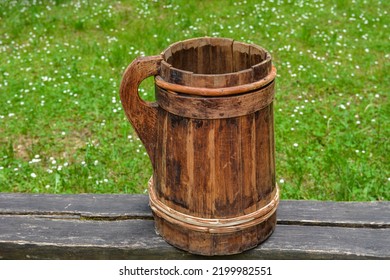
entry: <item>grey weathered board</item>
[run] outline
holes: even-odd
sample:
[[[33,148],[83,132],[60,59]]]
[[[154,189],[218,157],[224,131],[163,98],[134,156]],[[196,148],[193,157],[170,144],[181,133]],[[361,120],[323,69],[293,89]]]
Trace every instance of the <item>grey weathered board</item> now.
[[[155,233],[151,212],[148,206],[148,197],[144,195],[50,195],[10,194],[0,193],[0,259],[196,259],[203,258],[177,249],[169,245]],[[216,258],[246,259],[390,259],[390,202],[339,202],[293,201],[281,201],[278,210],[278,224],[274,233],[267,241],[252,250],[236,255]]]

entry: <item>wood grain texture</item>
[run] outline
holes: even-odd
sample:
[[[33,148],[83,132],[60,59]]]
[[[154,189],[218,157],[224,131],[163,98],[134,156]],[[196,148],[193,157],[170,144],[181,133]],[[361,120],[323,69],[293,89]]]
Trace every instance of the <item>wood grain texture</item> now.
[[[232,96],[224,96],[212,98],[185,95],[159,88],[156,91],[156,98],[158,103],[161,108],[173,114],[187,118],[202,119],[222,119],[231,118],[248,115],[258,111],[271,104],[274,99],[274,90],[275,84],[272,82],[263,88],[259,89],[244,95]]]
[[[159,66],[162,60],[162,56],[152,56],[148,57],[140,57],[136,59],[128,66],[123,75],[120,87],[120,96],[122,105],[125,113],[128,119],[141,139],[153,164],[156,141],[156,132],[155,134],[157,120],[158,106],[156,102],[145,102],[139,97],[138,88],[141,82],[148,77],[157,75],[159,70]]]
[[[162,238],[155,234],[153,221],[147,220],[137,220],[102,221],[40,216],[26,216],[0,215],[0,259],[205,259],[197,255],[192,255],[168,245]],[[390,259],[389,228],[376,229],[370,228],[363,228],[286,225],[278,225],[272,236],[256,248],[234,256],[219,256],[218,259]]]
[[[206,84],[201,86],[200,87],[201,83],[198,83],[198,86],[183,86],[185,85],[170,82],[166,82],[161,76],[156,76],[155,81],[156,85],[167,90],[182,93],[193,95],[202,96],[223,96],[239,94],[246,91],[247,92],[253,91],[263,87],[267,85],[275,79],[276,75],[276,68],[272,67],[268,75],[265,77],[252,83],[244,84],[246,80],[245,76],[252,77],[254,73],[244,70],[236,73],[231,75],[227,74],[223,75],[231,78],[227,78],[232,84],[228,87],[219,87],[215,88],[207,87],[207,83],[208,84],[212,84],[212,82],[205,82]],[[209,81],[211,79],[220,78],[219,76],[211,78],[212,77],[196,74],[191,74],[191,72],[183,72],[182,76],[187,75],[187,80],[191,80],[193,84],[197,79],[205,81]],[[165,62],[160,65],[165,65]],[[236,77],[236,78],[231,77],[232,75]],[[188,77],[189,74],[191,78]],[[238,83],[239,85],[234,85]]]
[[[188,225],[188,234],[184,236],[185,228],[179,228],[179,222],[175,223],[171,218],[166,217],[163,213],[172,212],[168,209],[188,215],[203,218],[223,219],[243,216],[257,210],[271,202],[275,195],[275,181],[274,177],[273,131],[272,113],[269,105],[260,110],[243,116],[220,119],[203,119],[187,118],[161,110],[158,117],[157,132],[158,137],[155,154],[155,171],[153,177],[153,187],[156,198],[151,201],[155,211],[162,208],[156,206],[161,204],[166,205],[166,210],[156,214],[157,229],[164,238],[171,243],[184,249],[196,244],[189,237],[193,227]],[[236,251],[246,247],[240,242],[254,243],[249,239],[242,239],[240,233],[236,233]],[[211,249],[207,253],[199,250],[198,253],[212,254],[224,252]],[[208,244],[216,244],[215,237],[210,235]],[[265,238],[273,229],[265,227],[269,232],[260,234]],[[227,249],[233,248],[232,240],[228,239],[230,245]],[[254,240],[261,241],[256,234]],[[168,219],[165,223],[158,219]],[[205,234],[201,240],[207,239]],[[227,254],[238,251],[226,252]],[[174,233],[175,229],[179,232]]]
[[[270,54],[261,47],[242,43],[226,38],[196,38],[174,43],[159,56],[136,59],[125,72],[121,88],[121,98],[126,114],[146,147],[154,169],[153,176],[150,186],[150,203],[156,222],[156,230],[169,242],[180,248],[203,255],[222,254],[234,254],[252,247],[267,238],[273,231],[275,224],[275,213],[279,198],[276,188],[274,166],[273,110],[275,72]],[[157,102],[151,104],[141,101],[136,91],[141,80],[150,75],[155,76]]]
[[[162,80],[173,85],[183,85],[189,87],[215,89],[253,83],[263,79],[271,72],[272,68],[271,57],[268,52],[259,46],[246,44],[227,38],[195,38],[173,44],[165,50],[162,54],[164,61],[161,65],[161,69],[160,73]]]
[[[154,170],[152,187],[160,202],[184,216],[198,217],[207,222],[206,218],[223,220],[244,217],[269,204],[276,189],[275,178],[275,152],[273,125],[273,81],[276,75],[269,53],[260,47],[222,38],[196,38],[173,44],[159,56],[138,58],[125,71],[120,89],[122,103],[126,114],[145,146],[153,165]],[[145,238],[152,225],[150,211],[141,207],[138,213],[122,213],[97,207],[94,212],[98,198],[86,195],[83,202],[69,195],[66,206],[61,200],[54,207],[52,199],[36,212],[27,212],[27,208],[2,210],[0,236],[0,257],[12,256],[4,248],[14,248],[11,252],[23,252],[30,251],[41,256],[55,251],[58,255],[75,257],[73,252],[100,253],[109,258],[130,253],[139,254],[141,246],[147,249],[149,256],[164,252],[175,257],[179,251],[168,246],[154,235],[150,244]],[[292,203],[281,204],[279,213],[285,211],[285,219],[279,217],[275,242],[272,235],[268,242],[249,252],[246,258],[261,248],[256,257],[292,258],[297,257],[324,258],[384,258],[388,257],[389,215],[388,204],[378,204],[381,213],[373,205],[361,204],[303,203],[289,209]],[[236,233],[226,230],[191,231],[190,228],[155,211],[154,215],[156,230],[171,244],[197,254],[234,254],[253,247],[268,238],[274,230],[277,215],[271,213],[264,222],[245,228],[240,222]],[[148,76],[154,76],[158,95],[161,87],[161,97],[157,96],[157,103],[148,103],[141,100],[137,92],[140,82]],[[267,88],[272,94],[258,96],[250,95]],[[267,256],[267,245],[272,247]],[[68,201],[73,199],[77,207]],[[190,256],[184,252],[180,256]],[[58,207],[57,211],[48,210]]]
[[[78,216],[76,218],[103,220],[150,219],[154,218],[148,205],[149,195],[101,194],[89,194],[67,195],[43,194],[0,193],[0,215],[19,216],[60,216]],[[281,200],[278,209],[278,215],[277,220],[278,224],[283,225],[324,226],[339,227],[370,228],[390,228],[390,201],[378,202],[341,202],[301,200]]]
[[[0,193],[0,259],[200,259],[205,258],[182,251],[169,245],[155,233],[147,195],[95,195],[91,194],[75,195],[42,195],[11,193]],[[237,255],[229,256],[219,256],[218,259],[373,259],[390,259],[390,202],[337,202],[295,201],[281,201],[278,210],[278,224],[273,234],[265,242],[253,249]],[[243,238],[256,233],[245,232]],[[198,236],[200,244],[207,246]]]
[[[149,208],[147,195],[133,195],[107,194],[103,195],[99,194],[58,195],[52,194],[33,194],[11,193],[0,193],[0,215],[47,215],[70,216],[74,215],[81,218],[102,219],[152,219],[152,215]]]

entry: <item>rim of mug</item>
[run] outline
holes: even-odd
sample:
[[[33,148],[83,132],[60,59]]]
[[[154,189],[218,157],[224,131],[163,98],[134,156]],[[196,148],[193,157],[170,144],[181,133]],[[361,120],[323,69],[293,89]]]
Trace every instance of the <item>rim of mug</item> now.
[[[259,67],[263,65],[271,62],[272,60],[271,54],[264,48],[258,45],[251,43],[251,44],[238,41],[230,38],[222,37],[209,37],[200,37],[192,38],[181,41],[176,42],[170,45],[161,53],[162,61],[166,63],[172,69],[176,71],[190,73],[201,76],[223,76],[231,74],[237,74],[242,73],[245,71],[251,71],[255,67]],[[197,45],[192,43],[205,42],[204,46],[205,45],[211,45],[213,41],[221,41],[221,40],[231,44],[232,45],[235,43],[248,48],[252,47],[264,53],[266,57],[259,62],[252,65],[244,69],[237,71],[232,71],[224,73],[218,73],[214,74],[210,73],[197,73],[183,69],[178,68],[173,66],[172,64],[168,62],[168,58],[169,52],[176,47],[183,44],[191,46],[192,45]]]

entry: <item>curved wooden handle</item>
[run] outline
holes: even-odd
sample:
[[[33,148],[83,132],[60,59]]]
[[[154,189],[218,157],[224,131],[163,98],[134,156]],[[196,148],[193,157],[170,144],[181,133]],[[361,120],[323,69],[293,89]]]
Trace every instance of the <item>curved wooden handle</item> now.
[[[154,159],[156,143],[156,130],[158,106],[156,102],[145,102],[139,97],[138,88],[141,82],[148,77],[157,75],[162,56],[157,56],[139,57],[132,62],[125,71],[122,80],[120,88],[120,96],[123,108],[128,119],[134,128],[144,145],[151,161],[154,167]]]

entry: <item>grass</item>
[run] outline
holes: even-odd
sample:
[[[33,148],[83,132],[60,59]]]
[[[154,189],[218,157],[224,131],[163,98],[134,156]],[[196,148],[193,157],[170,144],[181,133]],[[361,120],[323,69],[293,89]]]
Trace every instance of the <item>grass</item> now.
[[[84,193],[143,193],[153,170],[144,149],[124,115],[118,95],[122,72],[136,56],[158,54],[173,42],[200,36],[228,37],[240,41],[258,44],[270,51],[278,71],[275,117],[277,180],[282,189],[282,198],[346,201],[389,200],[390,175],[389,170],[389,138],[390,108],[389,104],[390,42],[389,32],[390,20],[390,3],[386,1],[250,1],[197,1],[193,0],[149,1],[87,1],[1,1],[0,9],[0,192]],[[140,95],[147,100],[153,100],[152,80],[148,79],[141,86]]]

